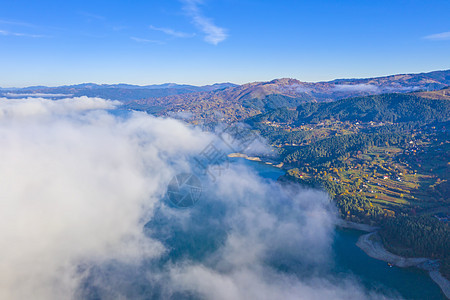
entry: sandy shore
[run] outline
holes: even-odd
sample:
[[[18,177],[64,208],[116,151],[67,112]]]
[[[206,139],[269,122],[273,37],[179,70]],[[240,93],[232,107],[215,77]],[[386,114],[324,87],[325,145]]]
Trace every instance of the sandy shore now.
[[[382,244],[377,238],[377,232],[373,232],[360,236],[356,244],[360,248],[370,257],[387,262],[399,267],[415,267],[429,271],[429,274],[433,281],[437,283],[447,298],[450,299],[450,281],[445,278],[439,273],[437,261],[426,258],[407,258],[396,255],[387,251]]]
[[[247,154],[237,153],[232,153],[227,156],[229,157],[235,157],[244,158],[248,160],[255,161],[260,161],[262,160],[258,157],[252,157],[245,155]]]
[[[437,271],[430,271],[429,274],[432,279],[438,284],[445,295],[449,300],[450,298],[450,281],[445,278]]]
[[[396,266],[401,267],[407,267],[418,266],[431,260],[424,258],[407,258],[396,255],[387,251],[384,247],[380,241],[373,240],[376,235],[376,231],[371,233],[360,236],[356,244],[360,248],[368,255],[371,257],[388,262]]]
[[[282,168],[284,164],[283,162],[282,162],[278,164],[273,164],[276,162],[268,161],[264,161],[259,157],[255,157],[249,156],[245,154],[239,153],[232,153],[227,156],[229,157],[237,157],[246,159],[251,161],[255,161],[262,162],[266,164],[271,165],[278,168]]]

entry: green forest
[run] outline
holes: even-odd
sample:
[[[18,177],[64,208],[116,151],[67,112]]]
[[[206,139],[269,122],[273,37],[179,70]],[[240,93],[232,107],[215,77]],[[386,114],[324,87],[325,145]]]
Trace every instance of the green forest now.
[[[274,163],[282,163],[287,172],[279,181],[293,182],[325,189],[336,203],[342,218],[361,223],[381,226],[380,235],[385,246],[393,252],[403,256],[416,257],[422,256],[440,259],[441,272],[450,279],[450,244],[449,223],[444,220],[450,213],[450,141],[449,136],[450,104],[448,100],[423,98],[410,94],[385,94],[353,98],[323,103],[302,103],[295,107],[282,107],[248,118],[246,122],[277,149],[278,157]]]

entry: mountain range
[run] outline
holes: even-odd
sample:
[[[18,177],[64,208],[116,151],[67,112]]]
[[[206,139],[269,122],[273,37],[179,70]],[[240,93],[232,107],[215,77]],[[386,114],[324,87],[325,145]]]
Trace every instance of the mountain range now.
[[[29,97],[43,97],[55,99],[71,96],[89,96],[121,101],[125,108],[141,110],[160,115],[169,115],[173,117],[187,118],[194,123],[208,123],[220,121],[229,122],[240,120],[281,107],[297,107],[300,103],[311,102],[330,102],[346,98],[391,93],[414,93],[426,97],[439,99],[450,97],[447,89],[450,85],[450,70],[443,70],[426,73],[412,74],[403,74],[372,78],[358,79],[340,79],[324,82],[303,82],[295,79],[285,78],[264,82],[256,82],[239,85],[228,83],[220,83],[204,86],[182,85],[171,83],[143,86],[124,84],[101,85],[92,83],[54,87],[39,86],[16,89],[0,89],[0,97],[12,98]]]
[[[143,86],[126,84],[108,84],[82,83],[84,84],[60,86],[56,87],[36,86],[21,88],[8,88],[0,89],[0,96],[9,98],[30,97],[37,97],[54,98],[86,96],[93,97],[99,97],[114,100],[124,101],[123,102],[150,98],[184,94],[186,93],[207,92],[225,88],[237,86],[231,83],[218,83],[211,85],[202,86],[182,85],[171,83],[156,85],[147,85]]]
[[[179,113],[185,118],[187,112],[191,114],[194,122],[207,122],[221,121],[230,122],[243,119],[280,107],[297,107],[300,103],[311,102],[330,102],[346,98],[389,93],[405,93],[431,91],[438,91],[450,85],[450,70],[426,73],[395,75],[383,77],[362,79],[341,79],[328,82],[302,82],[295,79],[278,79],[267,82],[258,82],[224,88],[207,92],[188,93],[158,98],[151,98],[131,101],[125,104],[129,108],[146,110],[152,113],[175,116]],[[435,97],[439,97],[439,91]]]

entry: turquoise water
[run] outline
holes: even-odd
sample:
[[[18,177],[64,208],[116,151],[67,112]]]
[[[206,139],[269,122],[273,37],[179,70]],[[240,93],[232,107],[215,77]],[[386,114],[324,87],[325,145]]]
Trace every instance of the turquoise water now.
[[[145,226],[146,233],[152,238],[161,242],[167,250],[160,258],[146,260],[141,264],[134,265],[113,262],[91,268],[90,273],[84,282],[80,298],[87,299],[115,299],[111,293],[116,292],[124,295],[128,299],[204,299],[192,290],[180,290],[168,298],[165,292],[173,288],[168,280],[168,273],[174,265],[188,263],[205,265],[213,269],[219,269],[227,266],[221,258],[221,249],[233,227],[239,233],[239,220],[233,219],[233,215],[241,217],[238,213],[242,204],[245,209],[254,207],[243,202],[235,202],[239,205],[228,205],[233,202],[226,199],[219,201],[208,201],[208,197],[216,197],[211,192],[189,209],[171,208],[162,204],[155,208],[154,215]],[[312,270],[320,278],[327,278],[337,286],[342,286],[339,281],[350,279],[368,291],[385,295],[389,298],[422,299],[445,299],[439,288],[424,271],[416,269],[389,268],[386,263],[369,257],[354,244],[362,233],[354,230],[336,229],[334,233],[333,245],[330,249],[329,263],[308,265],[308,261],[294,251],[284,251],[274,247],[274,255],[268,255],[264,265],[299,278],[309,278]],[[257,208],[263,207],[272,212],[274,216],[293,221],[297,220],[287,211],[292,208],[290,198],[280,195],[277,186],[274,190],[269,197],[263,199]],[[274,181],[285,172],[272,166],[237,158],[231,160],[232,164],[243,164],[251,168],[268,181]],[[286,241],[291,236],[286,236],[280,240],[282,245],[290,246]],[[268,231],[268,238],[272,237]]]
[[[355,245],[360,235],[364,234],[363,232],[347,229],[336,229],[333,247],[334,266],[332,268],[332,273],[346,277],[350,276],[358,281],[369,290],[379,292],[392,297],[398,296],[408,299],[445,299],[445,298],[439,287],[432,281],[427,272],[414,268],[407,268],[389,267],[386,262],[374,259],[366,255],[361,249]],[[275,180],[285,172],[275,167],[263,163],[250,161],[241,159],[235,159],[236,162],[245,164],[251,167],[262,177]]]
[[[333,247],[335,259],[335,273],[351,274],[355,275],[367,289],[388,293],[393,292],[398,294],[407,299],[445,299],[439,287],[431,279],[425,271],[415,268],[407,268],[389,267],[386,262],[374,259],[368,256],[359,248],[355,244],[358,238],[362,233],[356,230],[342,229],[337,229]]]

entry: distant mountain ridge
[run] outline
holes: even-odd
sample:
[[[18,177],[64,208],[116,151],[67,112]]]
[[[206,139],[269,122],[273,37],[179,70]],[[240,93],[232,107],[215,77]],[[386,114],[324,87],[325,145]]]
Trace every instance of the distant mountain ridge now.
[[[356,96],[361,96],[394,92],[409,92],[421,90],[438,90],[446,87],[450,85],[450,70],[425,73],[392,75],[382,77],[359,79],[340,79],[324,82],[303,82],[295,79],[287,78],[277,79],[267,82],[258,82],[246,84],[234,88],[232,93],[236,97],[246,99],[262,99],[268,95],[273,94],[279,94],[291,97],[297,97],[312,98],[318,101],[329,101]]]
[[[66,88],[68,89],[87,88],[91,89],[114,88],[139,89],[190,89],[198,91],[206,91],[224,88],[236,86],[238,84],[228,83],[217,83],[210,85],[199,86],[183,84],[169,83],[160,84],[144,85],[136,85],[123,83],[115,84],[107,84],[85,83],[70,85],[66,85],[53,87],[45,86],[32,86],[21,88],[0,88],[0,90],[30,91],[40,90],[45,89],[62,89]]]
[[[371,78],[355,79],[338,79],[326,82],[304,82],[289,78],[283,78],[265,82],[256,82],[239,85],[228,83],[221,83],[204,86],[183,85],[171,83],[143,86],[124,84],[100,84],[88,83],[56,87],[44,87],[40,86],[17,89],[6,89],[0,90],[0,97],[17,98],[21,97],[38,96],[56,99],[68,96],[80,96],[99,97],[123,102],[126,108],[142,110],[159,115],[169,115],[175,118],[180,112],[184,119],[186,114],[191,115],[194,121],[203,122],[231,122],[243,119],[281,107],[294,107],[307,102],[330,102],[342,99],[389,93],[403,93],[431,91],[437,91],[450,86],[450,70],[443,70],[426,73],[412,74],[402,74]],[[440,99],[445,96],[447,92],[436,92],[432,94],[422,94],[421,97],[432,97]]]
[[[340,79],[327,82],[304,82],[294,79],[285,78],[264,82],[255,82],[208,92],[188,93],[158,98],[143,99],[126,103],[129,108],[146,110],[153,113],[168,114],[172,116],[178,112],[189,112],[200,121],[210,122],[219,121],[231,122],[244,119],[279,107],[297,107],[300,103],[311,102],[328,102],[348,98],[390,93],[406,93],[418,91],[438,90],[450,86],[450,70],[425,73],[395,75],[375,78],[359,79]]]
[[[45,95],[46,98],[60,98],[66,95],[70,97],[75,96],[80,96],[99,97],[113,100],[126,101],[136,100],[157,97],[164,97],[172,95],[177,95],[186,93],[207,92],[225,88],[237,86],[231,83],[218,83],[211,85],[199,86],[187,85],[183,85],[172,83],[168,83],[157,85],[147,85],[143,86],[126,84],[122,83],[118,84],[107,84],[81,83],[83,84],[60,86],[56,87],[36,86],[22,88],[18,89],[14,88],[0,89],[0,96],[11,98],[17,98],[22,94],[27,97],[35,95],[40,96]]]

